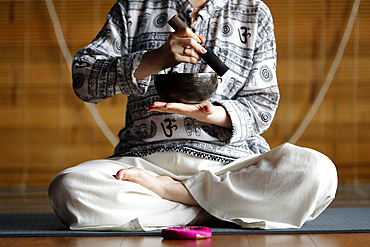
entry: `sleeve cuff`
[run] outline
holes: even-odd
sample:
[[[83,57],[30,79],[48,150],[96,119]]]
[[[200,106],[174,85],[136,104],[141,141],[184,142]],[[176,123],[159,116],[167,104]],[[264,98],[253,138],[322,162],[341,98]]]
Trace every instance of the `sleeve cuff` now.
[[[117,70],[118,78],[118,83],[121,90],[123,94],[130,95],[144,95],[147,90],[151,80],[151,75],[141,80],[137,80],[134,75],[135,72],[139,66],[143,56],[147,51],[139,51],[139,52],[127,54],[118,62]]]
[[[252,122],[250,119],[254,117],[247,111],[246,112],[245,106],[238,102],[227,100],[221,100],[214,103],[220,105],[225,108],[229,115],[232,123],[232,133],[231,137],[229,141],[230,143],[234,143],[244,141],[249,137],[251,133],[250,132]]]

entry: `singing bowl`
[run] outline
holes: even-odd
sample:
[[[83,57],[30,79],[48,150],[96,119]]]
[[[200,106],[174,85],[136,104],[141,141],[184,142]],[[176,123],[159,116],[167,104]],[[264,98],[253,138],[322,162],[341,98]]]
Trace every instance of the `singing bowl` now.
[[[212,97],[216,91],[218,86],[217,73],[174,73],[170,74],[159,74],[155,75],[154,80],[155,87],[157,92],[161,99],[165,102],[195,103],[205,101]]]

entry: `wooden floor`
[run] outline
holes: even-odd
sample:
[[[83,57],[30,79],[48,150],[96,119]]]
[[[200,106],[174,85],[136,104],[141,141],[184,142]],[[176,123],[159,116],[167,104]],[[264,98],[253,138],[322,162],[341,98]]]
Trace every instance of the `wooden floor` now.
[[[118,247],[123,246],[128,247],[133,246],[137,247],[182,246],[186,247],[201,246],[227,246],[225,247],[238,246],[252,247],[259,246],[275,246],[288,247],[292,246],[296,247],[300,246],[311,247],[331,247],[342,246],[349,247],[354,246],[359,247],[366,246],[370,246],[370,233],[363,233],[359,234],[300,234],[278,235],[215,235],[211,238],[206,240],[188,241],[184,241],[164,240],[160,237],[47,237],[25,238],[0,238],[0,247],[31,246],[41,247],[48,246],[100,247]],[[48,202],[46,189],[34,189],[30,190],[0,190],[0,213],[21,212],[51,212],[52,210]],[[338,190],[337,197],[330,207],[370,207],[370,185],[341,185]]]

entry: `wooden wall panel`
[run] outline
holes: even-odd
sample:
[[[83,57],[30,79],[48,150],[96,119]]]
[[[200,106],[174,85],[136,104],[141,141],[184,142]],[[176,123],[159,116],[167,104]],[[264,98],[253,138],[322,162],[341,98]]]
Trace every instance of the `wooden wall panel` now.
[[[56,174],[63,169],[88,160],[108,157],[113,151],[113,147],[98,128],[85,106],[74,94],[71,87],[71,77],[58,45],[45,3],[41,0],[0,0],[0,7],[0,171],[0,187],[45,187]],[[273,13],[278,50],[278,77],[281,94],[281,101],[272,127],[263,134],[273,148],[289,140],[305,117],[317,95],[334,58],[344,31],[353,2],[348,0],[265,0]],[[357,20],[341,62],[328,93],[309,126],[298,141],[297,145],[313,148],[327,154],[337,165],[340,183],[370,183],[370,83],[370,1],[362,1]],[[114,0],[55,0],[54,3],[58,14],[65,38],[72,55],[92,40],[102,26]],[[100,114],[115,135],[124,124],[125,96],[119,95],[97,104]]]

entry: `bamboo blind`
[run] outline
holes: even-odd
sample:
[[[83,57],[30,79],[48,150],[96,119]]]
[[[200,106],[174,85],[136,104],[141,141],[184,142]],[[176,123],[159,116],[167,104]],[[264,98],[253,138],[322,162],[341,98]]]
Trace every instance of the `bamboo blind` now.
[[[44,0],[0,0],[0,136],[0,187],[45,187],[56,174],[61,170],[88,160],[108,157],[113,151],[113,147],[101,132],[82,102],[75,97],[71,87],[71,76],[60,50]],[[319,91],[333,60],[344,31],[353,2],[348,0],[331,1],[327,0],[265,0],[273,13],[278,50],[278,76],[281,93],[280,106],[272,126],[264,135],[273,148],[289,140],[307,113]],[[370,1],[362,1],[352,34],[337,72],[328,93],[312,121],[297,143],[297,145],[313,148],[326,154],[337,164],[340,182],[347,183],[370,182],[370,86],[368,82],[370,75]],[[55,6],[65,38],[72,55],[93,39],[103,25],[106,15],[113,4],[114,0],[54,0]],[[124,123],[125,95],[119,95],[98,104],[99,112],[113,133],[117,133]]]

